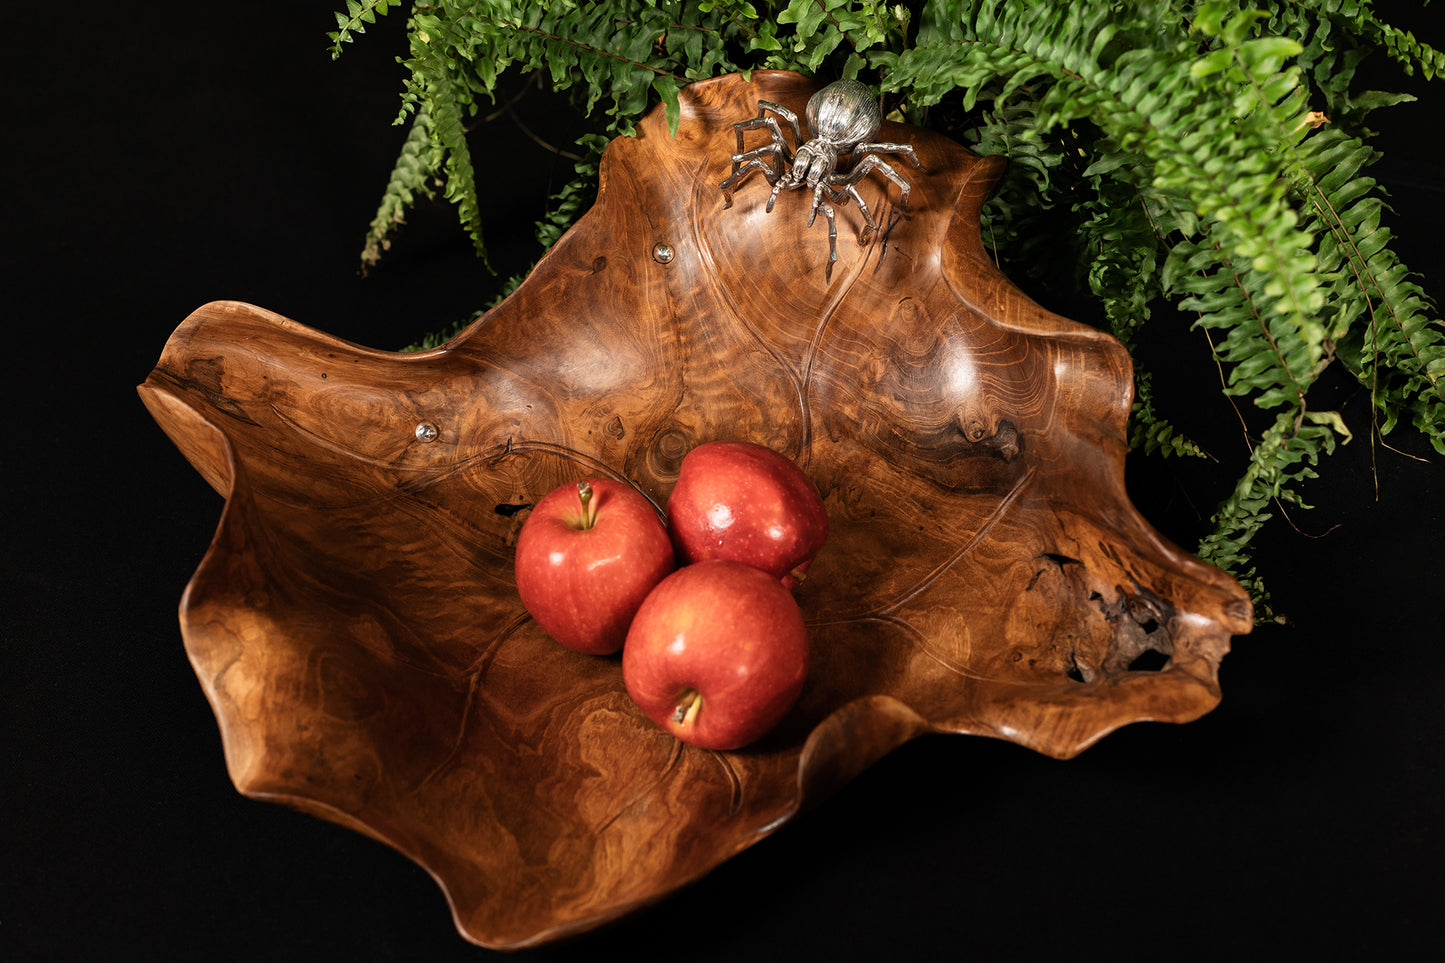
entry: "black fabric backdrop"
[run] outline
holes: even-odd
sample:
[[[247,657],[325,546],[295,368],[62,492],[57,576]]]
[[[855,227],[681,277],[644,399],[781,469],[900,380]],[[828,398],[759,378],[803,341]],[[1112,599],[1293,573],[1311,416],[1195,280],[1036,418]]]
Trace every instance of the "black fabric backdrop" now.
[[[16,8],[5,31],[5,367],[0,725],[0,959],[435,960],[491,958],[457,936],[440,891],[423,871],[384,846],[328,823],[238,796],[226,775],[214,721],[181,646],[175,606],[219,519],[222,503],[154,425],[135,394],[172,329],[196,306],[219,297],[248,300],[360,344],[396,348],[485,304],[500,284],[473,258],[448,206],[423,204],[381,272],[358,278],[356,254],[397,148],[402,14],[392,14],[333,64],[325,52],[331,2],[274,2],[224,5],[81,4]],[[924,738],[897,750],[824,805],[655,908],[576,941],[521,954],[526,959],[654,958],[1041,958],[1106,952],[1118,959],[1260,958],[1293,949],[1318,958],[1442,958],[1442,880],[1442,600],[1445,458],[1415,459],[1369,443],[1364,396],[1342,388],[1337,399],[1358,433],[1305,494],[1318,507],[1264,533],[1257,557],[1291,623],[1239,638],[1223,666],[1224,703],[1193,725],[1131,725],[1068,763],[981,738]],[[1445,180],[1433,143],[1445,98],[1438,81],[1425,100],[1377,114],[1397,249],[1439,298],[1445,293],[1437,242]],[[568,169],[502,119],[486,128],[482,167],[493,260],[503,278],[536,257],[530,225]],[[1130,461],[1130,485],[1141,510],[1170,537],[1189,545],[1207,508],[1172,466]],[[1179,396],[1213,378],[1173,359],[1195,345],[1184,331],[1147,349]],[[539,135],[561,137],[568,126],[540,97],[517,107]],[[1235,451],[1228,412],[1201,401],[1192,420]],[[1440,48],[1445,38],[1412,4],[1386,8]],[[1400,450],[1430,456],[1421,438],[1402,429],[1388,439]],[[1427,85],[1384,69],[1377,86],[1424,91]]]

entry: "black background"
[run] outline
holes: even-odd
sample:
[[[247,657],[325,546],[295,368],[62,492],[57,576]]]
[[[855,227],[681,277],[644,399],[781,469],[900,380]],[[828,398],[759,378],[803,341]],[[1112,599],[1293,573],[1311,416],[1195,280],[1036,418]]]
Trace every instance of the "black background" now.
[[[421,869],[382,845],[328,823],[238,796],[225,773],[215,722],[182,650],[175,606],[218,521],[222,503],[151,421],[135,393],[178,322],[209,299],[244,299],[361,344],[397,348],[486,304],[501,284],[475,261],[449,207],[422,204],[383,270],[360,279],[356,256],[404,130],[391,126],[401,88],[402,14],[392,14],[333,64],[326,52],[330,2],[274,2],[219,5],[25,5],[6,16],[4,317],[6,332],[0,695],[0,956],[6,959],[431,960],[491,958],[456,934],[440,890]],[[1370,444],[1362,395],[1342,388],[1338,400],[1358,432],[1305,495],[1318,507],[1267,529],[1257,557],[1291,623],[1240,637],[1222,667],[1222,706],[1189,726],[1128,726],[1070,762],[1053,761],[1009,744],[962,737],[921,739],[897,750],[825,804],[655,908],[572,942],[521,954],[521,959],[666,958],[1038,958],[1107,952],[1118,958],[1260,958],[1293,948],[1319,958],[1442,958],[1443,602],[1445,462],[1404,429],[1388,441],[1425,462]],[[1443,95],[1438,80],[1422,101],[1377,114],[1397,250],[1438,298],[1445,294],[1437,243],[1445,178],[1435,149]],[[490,245],[502,277],[536,257],[530,225],[569,169],[502,119],[480,133]],[[1173,466],[1130,460],[1130,488],[1144,513],[1170,537],[1189,545],[1218,490],[1190,485]],[[1179,396],[1215,377],[1186,331],[1149,349]],[[1229,410],[1196,405],[1198,430],[1234,452]],[[543,136],[569,128],[543,99],[525,98],[517,108]],[[1388,14],[1440,48],[1445,39],[1411,4],[1390,4]],[[1426,92],[1383,64],[1378,86]]]

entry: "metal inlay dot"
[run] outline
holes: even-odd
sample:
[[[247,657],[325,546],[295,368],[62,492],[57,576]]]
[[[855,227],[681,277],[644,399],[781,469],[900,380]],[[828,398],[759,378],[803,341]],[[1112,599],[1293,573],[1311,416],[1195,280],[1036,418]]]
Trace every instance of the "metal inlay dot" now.
[[[653,248],[653,256],[656,261],[665,264],[673,260],[675,256],[675,252],[672,246],[665,242],[660,242]]]
[[[439,434],[438,428],[433,424],[424,422],[417,425],[415,431],[415,435],[418,440],[425,443],[429,443],[435,441]]]

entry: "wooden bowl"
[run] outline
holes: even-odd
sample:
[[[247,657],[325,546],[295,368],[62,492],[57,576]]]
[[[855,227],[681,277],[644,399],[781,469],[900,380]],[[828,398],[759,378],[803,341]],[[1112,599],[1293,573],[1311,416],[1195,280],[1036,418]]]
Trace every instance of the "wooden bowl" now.
[[[1129,504],[1122,482],[1131,363],[1116,340],[1042,310],[999,273],[980,246],[978,212],[1001,167],[932,132],[887,123],[879,139],[913,143],[924,169],[897,165],[913,189],[905,217],[895,188],[872,174],[858,188],[888,230],[863,239],[857,204],[837,206],[838,260],[829,276],[824,218],[809,227],[810,191],[782,191],[769,214],[767,180],[754,174],[726,209],[719,189],[738,144],[733,123],[756,116],[759,99],[802,110],[815,84],[792,73],[760,72],[687,86],[675,139],[657,112],[606,151],[597,206],[556,245],[517,292],[443,348],[410,356],[357,347],[244,303],[209,303],[178,327],[140,393],[156,419],[226,503],[221,525],[182,600],[184,644],[221,726],[227,766],[240,793],[292,805],[385,841],[427,868],[442,886],[463,936],[491,948],[519,947],[582,931],[656,900],[764,837],[904,741],[927,731],[994,736],[1067,758],[1126,722],[1192,720],[1218,703],[1217,669],[1233,635],[1250,631],[1252,606],[1237,582],[1163,541]],[[511,550],[526,508],[553,487],[587,474],[627,479],[662,507],[684,453],[708,439],[750,439],[795,458],[820,488],[832,535],[797,595],[808,622],[814,669],[799,704],[763,742],[727,754],[685,747],[647,721],[625,696],[618,657],[583,657],[553,643],[526,617],[512,583]]]

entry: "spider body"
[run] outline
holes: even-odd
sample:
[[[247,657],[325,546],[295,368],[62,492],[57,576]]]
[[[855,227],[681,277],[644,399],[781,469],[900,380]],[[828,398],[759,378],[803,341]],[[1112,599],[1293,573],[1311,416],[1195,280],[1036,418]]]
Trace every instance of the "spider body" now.
[[[761,172],[773,187],[765,209],[770,213],[780,191],[807,188],[813,193],[808,222],[810,227],[821,210],[828,222],[830,251],[826,274],[830,278],[836,255],[836,223],[833,205],[856,201],[866,223],[858,242],[865,245],[879,226],[856,186],[869,173],[876,170],[900,188],[899,211],[906,210],[911,186],[880,154],[896,154],[909,160],[916,168],[922,166],[912,145],[874,142],[883,120],[876,99],[862,83],[843,79],[823,87],[810,98],[804,114],[812,137],[804,141],[797,114],[779,104],[759,100],[757,117],[733,124],[737,135],[737,153],[732,156],[732,174],[720,183],[726,208],[731,207],[736,187],[753,172]],[[745,150],[744,133],[756,129],[767,129],[771,141],[753,150]],[[796,150],[790,148],[778,120],[779,116],[791,126]],[[843,171],[838,170],[845,157],[853,162]]]

